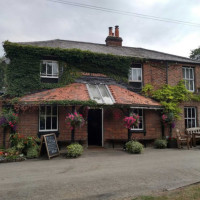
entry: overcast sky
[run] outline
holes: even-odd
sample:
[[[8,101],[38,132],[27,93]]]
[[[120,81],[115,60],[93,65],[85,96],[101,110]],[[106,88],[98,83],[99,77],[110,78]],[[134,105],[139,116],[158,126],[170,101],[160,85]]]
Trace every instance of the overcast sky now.
[[[191,50],[200,46],[200,27],[189,26],[181,24],[169,23],[151,20],[128,15],[122,15],[114,13],[105,12],[57,3],[46,0],[0,0],[0,42],[7,40],[14,42],[21,41],[35,41],[57,39],[71,40],[98,43],[105,44],[105,39],[108,34],[108,27],[111,26],[119,25],[120,36],[123,38],[123,46],[140,47],[188,57]],[[168,18],[178,20],[187,21],[200,24],[200,0],[68,0],[72,2],[88,4],[101,7],[142,14],[156,16],[162,18]],[[0,57],[4,54],[2,44],[0,47]]]

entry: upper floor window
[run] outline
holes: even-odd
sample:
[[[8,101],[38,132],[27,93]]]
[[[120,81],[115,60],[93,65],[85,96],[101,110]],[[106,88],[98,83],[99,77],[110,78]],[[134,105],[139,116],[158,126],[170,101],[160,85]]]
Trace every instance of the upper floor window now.
[[[135,114],[139,115],[139,122],[140,122],[138,127],[134,127],[130,130],[144,130],[144,120],[143,113],[143,109],[133,108],[131,109],[131,113],[135,113]]]
[[[59,72],[59,66],[57,61],[53,61],[43,60],[42,62],[41,73],[41,77],[44,78],[58,78]]]
[[[142,82],[142,69],[141,64],[133,64],[131,68],[130,67],[129,76],[129,81],[132,82]]]
[[[41,106],[40,109],[40,116],[39,127],[39,131],[57,131],[58,129],[58,110],[57,106],[50,105],[48,106]]]
[[[89,93],[90,96],[93,101],[94,99],[97,103],[106,104],[113,104],[115,102],[109,89],[107,86],[108,85],[98,84],[100,85],[88,84],[87,86]]]
[[[194,92],[194,68],[188,67],[183,67],[182,69],[183,75],[183,79],[185,83],[185,87],[188,88],[186,89],[192,92]]]
[[[185,107],[184,110],[185,126],[185,128],[191,128],[196,127],[197,122],[197,118],[196,109],[195,107]]]

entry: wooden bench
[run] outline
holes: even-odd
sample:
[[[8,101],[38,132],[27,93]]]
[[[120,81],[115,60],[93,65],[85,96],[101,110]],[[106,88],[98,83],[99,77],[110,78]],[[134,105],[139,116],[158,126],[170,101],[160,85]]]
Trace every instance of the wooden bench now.
[[[188,128],[186,129],[186,133],[187,135],[191,135],[192,137],[192,141],[194,148],[196,145],[196,140],[199,139],[200,139],[200,127],[197,127],[193,128]]]

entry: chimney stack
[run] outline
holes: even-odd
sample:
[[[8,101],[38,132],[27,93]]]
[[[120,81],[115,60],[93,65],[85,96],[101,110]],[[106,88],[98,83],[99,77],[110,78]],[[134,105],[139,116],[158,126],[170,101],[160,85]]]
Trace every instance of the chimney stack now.
[[[113,28],[111,27],[109,27],[109,34],[106,39],[105,42],[106,40],[106,45],[109,46],[122,46],[122,39],[123,38],[119,37],[119,27],[117,24],[115,27],[115,33],[112,32]]]

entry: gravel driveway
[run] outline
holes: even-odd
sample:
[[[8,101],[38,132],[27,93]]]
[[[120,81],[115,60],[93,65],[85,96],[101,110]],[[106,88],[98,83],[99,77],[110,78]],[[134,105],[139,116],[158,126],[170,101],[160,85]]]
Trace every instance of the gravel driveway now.
[[[116,200],[123,199],[128,199],[137,195],[148,194],[152,192],[161,191],[172,188],[178,187],[200,181],[200,147],[191,150],[181,149],[170,149],[158,150],[150,148],[146,148],[143,154],[139,155],[131,155],[121,150],[106,149],[98,150],[86,150],[83,156],[77,159],[67,159],[60,157],[54,158],[50,160],[30,160],[22,162],[0,164],[0,199],[3,200],[77,200],[89,199],[94,200],[99,199],[108,200],[112,199]]]

